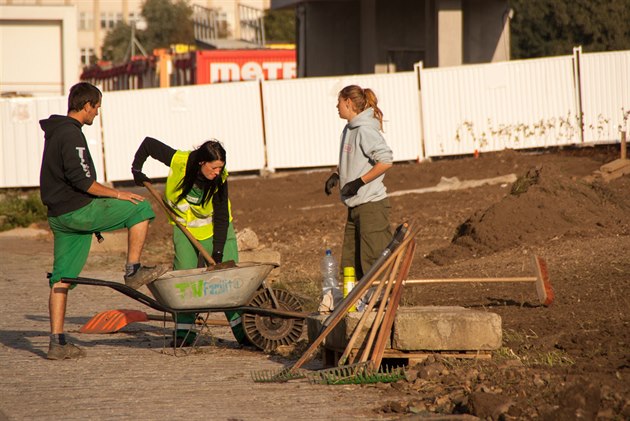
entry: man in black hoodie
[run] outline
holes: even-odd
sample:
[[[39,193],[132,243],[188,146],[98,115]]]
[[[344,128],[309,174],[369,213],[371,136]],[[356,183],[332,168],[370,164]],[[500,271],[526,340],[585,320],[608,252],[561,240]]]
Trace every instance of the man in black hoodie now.
[[[74,278],[78,276],[86,263],[94,233],[128,228],[128,249],[124,280],[127,285],[136,289],[154,280],[167,270],[162,267],[149,267],[140,265],[140,257],[150,222],[155,216],[149,202],[142,196],[129,191],[120,191],[97,182],[94,164],[81,128],[84,124],[91,125],[101,105],[102,94],[98,88],[88,83],[83,82],[75,85],[70,89],[67,116],[53,115],[39,122],[45,134],[45,143],[40,176],[40,189],[42,201],[48,208],[48,221],[54,236],[54,262],[50,282],[49,310],[51,327],[51,338],[47,359],[77,358],[85,355],[85,351],[67,341],[63,332],[68,290],[74,288],[70,284],[59,281],[63,278]]]

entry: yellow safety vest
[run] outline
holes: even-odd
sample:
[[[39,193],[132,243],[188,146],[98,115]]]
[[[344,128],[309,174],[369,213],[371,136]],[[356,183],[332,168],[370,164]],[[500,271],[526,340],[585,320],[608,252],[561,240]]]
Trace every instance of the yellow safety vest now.
[[[177,220],[183,225],[199,240],[204,240],[213,236],[213,220],[212,222],[213,210],[212,199],[209,200],[207,204],[193,205],[184,199],[175,203],[183,190],[178,187],[185,174],[186,165],[191,151],[176,151],[171,162],[169,174],[166,180],[165,191],[166,202],[170,205],[177,215]],[[229,221],[232,222],[231,205],[228,198],[228,209]],[[224,183],[228,176],[228,172],[225,169],[222,173],[222,179]],[[174,221],[169,218],[169,222],[173,225],[175,225]]]

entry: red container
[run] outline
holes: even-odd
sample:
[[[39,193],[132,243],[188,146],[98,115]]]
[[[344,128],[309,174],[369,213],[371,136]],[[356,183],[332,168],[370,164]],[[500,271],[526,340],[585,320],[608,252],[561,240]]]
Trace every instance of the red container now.
[[[270,50],[209,50],[196,52],[197,72],[196,84],[204,84],[222,82],[264,79],[269,80],[296,78],[296,57],[295,50],[268,49]]]

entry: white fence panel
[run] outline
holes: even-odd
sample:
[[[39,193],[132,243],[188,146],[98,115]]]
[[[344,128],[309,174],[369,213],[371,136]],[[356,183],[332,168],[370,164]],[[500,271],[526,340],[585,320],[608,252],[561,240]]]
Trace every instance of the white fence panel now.
[[[630,51],[621,51],[617,52],[595,53],[581,54],[581,70],[582,105],[585,142],[594,143],[604,142],[605,143],[616,142],[620,140],[619,128],[624,122],[626,126],[626,131],[630,131],[630,119],[624,120],[624,112],[630,112]]]
[[[223,142],[228,153],[228,170],[233,172],[265,169],[331,166],[337,165],[340,133],[346,122],[338,117],[336,107],[338,91],[350,83],[372,88],[376,92],[384,117],[385,138],[392,148],[396,161],[421,159],[423,130],[426,156],[440,156],[499,150],[507,148],[529,148],[581,143],[577,113],[572,56],[434,69],[419,69],[419,77],[415,72],[375,75],[360,75],[259,82],[255,81],[144,90],[105,92],[99,118],[83,129],[94,160],[99,181],[131,180],[130,167],[136,149],[145,136],[155,137],[178,149],[192,149],[211,137]],[[619,126],[623,123],[630,132],[630,51],[580,54],[584,142],[617,142]],[[38,186],[44,135],[38,121],[52,114],[66,115],[67,97],[48,97],[0,99],[0,188]],[[166,177],[168,167],[150,159],[144,169],[150,177]],[[419,105],[417,79],[421,81],[422,119]],[[264,102],[264,125],[261,109],[261,83]],[[265,160],[265,139],[267,150],[267,164]]]
[[[53,97],[0,99],[0,188],[19,187],[34,187],[39,186],[39,177],[44,144],[44,133],[39,125],[39,120],[47,118],[52,114],[67,115],[67,97]],[[100,122],[96,118],[92,126],[83,126],[83,131],[85,135],[95,164],[98,181],[104,181],[104,175],[102,161],[102,145],[100,135]]]
[[[371,88],[377,95],[379,108],[384,112],[384,137],[392,149],[396,161],[422,159],[420,119],[417,84],[414,72],[403,72],[394,74],[341,76],[337,77],[311,78],[263,82],[263,92],[268,165],[271,169],[322,166],[333,166],[338,164],[340,134],[347,121],[340,119],[336,108],[338,92],[345,86],[353,84]]]
[[[130,166],[137,148],[146,136],[153,137],[176,149],[191,150],[212,137],[222,142],[227,152],[227,169],[231,172],[264,169],[264,146],[262,124],[260,93],[258,81],[210,85],[202,85],[172,88],[108,92],[104,93],[102,110],[104,139],[106,145],[105,160],[108,181],[131,180]],[[149,158],[143,169],[149,177],[167,177],[169,168],[159,162]]]
[[[516,149],[570,144],[580,142],[580,134],[575,105],[571,56],[434,69],[420,70],[425,147],[425,153],[430,156],[469,154],[475,151],[494,151],[509,148]]]

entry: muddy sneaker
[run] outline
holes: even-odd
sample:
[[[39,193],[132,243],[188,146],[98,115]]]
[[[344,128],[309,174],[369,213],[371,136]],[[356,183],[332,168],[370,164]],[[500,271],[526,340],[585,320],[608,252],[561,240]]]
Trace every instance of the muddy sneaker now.
[[[75,359],[83,357],[86,355],[85,351],[73,344],[69,343],[62,345],[58,343],[54,342],[50,342],[48,351],[47,355],[47,359],[52,360]]]
[[[133,272],[133,274],[124,276],[124,280],[126,285],[134,289],[138,289],[142,286],[147,284],[159,278],[162,274],[166,273],[168,269],[166,267],[159,265],[155,266],[141,266]]]

